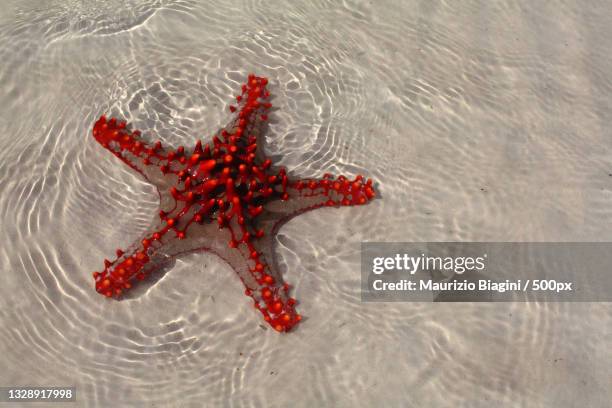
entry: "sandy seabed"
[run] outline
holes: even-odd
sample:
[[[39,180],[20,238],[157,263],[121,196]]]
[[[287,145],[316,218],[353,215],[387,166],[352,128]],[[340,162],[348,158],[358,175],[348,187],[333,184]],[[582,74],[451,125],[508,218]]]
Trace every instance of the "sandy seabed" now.
[[[612,306],[607,303],[362,303],[360,297],[359,251],[361,241],[612,241],[612,3],[601,1],[519,2],[357,1],[209,2],[160,0],[95,2],[5,1],[0,14],[0,267],[0,386],[35,385],[72,385],[77,387],[77,406],[112,407],[314,407],[394,406],[410,407],[609,407],[612,400]],[[103,113],[124,117],[146,135],[176,146],[207,138],[228,120],[230,96],[249,71],[269,77],[276,107],[264,150],[294,176],[313,177],[328,172],[375,178],[381,197],[367,206],[320,210],[297,217],[280,230],[276,254],[305,319],[294,333],[282,336],[264,326],[233,271],[213,255],[195,254],[183,257],[155,284],[138,297],[121,302],[109,301],[94,293],[91,272],[146,229],[158,203],[154,189],[96,144],[90,134],[93,122]]]

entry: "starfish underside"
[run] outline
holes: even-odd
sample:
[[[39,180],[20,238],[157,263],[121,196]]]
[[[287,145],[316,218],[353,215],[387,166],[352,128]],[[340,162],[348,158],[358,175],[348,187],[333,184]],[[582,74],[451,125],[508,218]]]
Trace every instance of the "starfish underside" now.
[[[93,126],[93,136],[101,145],[142,175],[158,189],[160,197],[159,220],[135,243],[126,250],[118,250],[114,261],[105,260],[104,271],[93,273],[96,291],[108,297],[120,297],[135,284],[178,255],[195,250],[208,250],[214,252],[230,264],[246,287],[245,293],[253,298],[255,306],[273,328],[279,331],[288,331],[300,321],[301,317],[295,310],[295,300],[288,295],[289,289],[275,265],[272,251],[274,237],[280,225],[291,217],[305,211],[326,206],[344,206],[364,204],[375,196],[371,181],[359,175],[354,179],[326,174],[320,179],[293,180],[287,176],[286,169],[274,167],[261,148],[267,113],[271,106],[266,78],[250,75],[236,98],[236,106],[229,106],[234,118],[213,139],[211,144],[203,145],[199,140],[189,154],[182,145],[174,150],[158,142],[151,144],[142,139],[139,130],[129,130],[125,122],[103,116]]]

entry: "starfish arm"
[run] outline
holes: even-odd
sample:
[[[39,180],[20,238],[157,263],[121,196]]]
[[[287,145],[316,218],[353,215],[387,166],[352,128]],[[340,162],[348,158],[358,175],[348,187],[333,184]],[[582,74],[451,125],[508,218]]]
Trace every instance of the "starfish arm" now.
[[[239,224],[237,218],[233,218],[221,224],[217,222],[198,223],[193,221],[189,226],[184,227],[186,231],[186,238],[173,240],[160,249],[166,256],[175,256],[182,253],[198,250],[205,250],[213,252],[223,259],[231,266],[245,286],[245,294],[253,299],[255,308],[261,312],[264,318],[276,331],[288,331],[302,319],[295,311],[296,300],[289,296],[289,286],[283,280],[274,263],[267,263],[263,251],[257,250],[261,246],[267,247],[266,236],[256,240],[251,240],[248,231],[244,226]]]
[[[178,152],[163,146],[159,141],[153,144],[148,143],[142,139],[140,130],[129,130],[126,122],[111,118],[108,120],[103,114],[94,125],[92,133],[96,141],[133,169],[140,173],[150,182],[157,185],[161,183],[165,183],[164,177],[166,170],[164,163],[167,163],[169,157],[180,156],[184,148],[179,148]]]
[[[306,211],[326,206],[329,207],[362,205],[375,198],[375,193],[371,179],[365,179],[360,174],[352,180],[344,176],[334,176],[326,173],[323,178],[315,179],[288,180],[281,184],[281,200],[272,201],[266,205],[266,214],[274,214],[278,221],[285,220]]]

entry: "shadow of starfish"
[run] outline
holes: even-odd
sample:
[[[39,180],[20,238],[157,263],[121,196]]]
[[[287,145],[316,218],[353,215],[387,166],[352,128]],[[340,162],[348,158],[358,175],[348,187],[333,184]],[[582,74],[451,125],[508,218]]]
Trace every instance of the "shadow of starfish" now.
[[[126,250],[118,250],[115,261],[105,260],[104,271],[93,273],[96,291],[106,296],[119,298],[138,281],[166,265],[178,255],[198,250],[212,251],[230,264],[246,287],[246,291],[269,324],[278,331],[288,331],[302,319],[295,309],[295,300],[288,295],[289,287],[282,279],[274,261],[273,242],[279,227],[290,218],[306,211],[325,206],[363,205],[375,196],[371,181],[359,176],[352,180],[327,174],[320,179],[291,180],[283,168],[274,168],[261,149],[268,113],[271,106],[266,78],[249,75],[247,83],[242,85],[241,94],[236,96],[237,106],[229,106],[235,117],[215,136],[211,144],[203,146],[199,140],[189,155],[181,145],[176,149],[165,147],[159,142],[151,144],[141,139],[140,131],[130,131],[125,123],[102,116],[93,126],[93,136],[101,145],[142,175],[158,189],[160,200],[159,220],[135,243]]]

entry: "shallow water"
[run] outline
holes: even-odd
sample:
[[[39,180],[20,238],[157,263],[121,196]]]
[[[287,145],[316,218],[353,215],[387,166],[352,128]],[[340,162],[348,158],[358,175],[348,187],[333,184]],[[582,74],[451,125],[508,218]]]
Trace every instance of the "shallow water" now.
[[[612,307],[608,304],[531,303],[501,304],[361,303],[360,296],[359,250],[361,241],[612,241],[612,187],[612,5],[602,1],[524,2],[233,2],[157,1],[86,3],[78,1],[7,1],[0,16],[0,225],[2,231],[0,305],[0,385],[76,385],[79,406],[146,406],[175,407],[228,406],[607,407],[612,399]],[[208,137],[229,119],[228,102],[249,71],[269,77],[276,107],[264,149],[295,176],[320,176],[326,172],[375,178],[382,197],[363,207],[318,210],[296,218],[280,230],[277,253],[305,320],[292,335],[280,335],[265,327],[233,271],[213,255],[193,254],[183,258],[142,296],[122,302],[108,301],[95,293],[90,272],[101,269],[103,259],[141,235],[157,207],[156,191],[92,140],[91,124],[102,112],[124,117],[137,128],[175,146]]]

